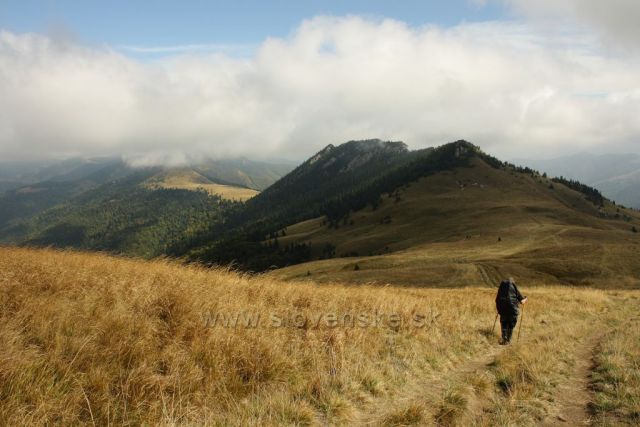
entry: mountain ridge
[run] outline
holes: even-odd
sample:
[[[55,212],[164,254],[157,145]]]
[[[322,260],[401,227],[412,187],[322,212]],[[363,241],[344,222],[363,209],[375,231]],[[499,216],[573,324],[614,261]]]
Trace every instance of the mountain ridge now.
[[[191,261],[219,264],[234,263],[242,268],[256,271],[292,266],[281,271],[284,278],[305,278],[319,259],[333,260],[342,267],[326,272],[325,277],[333,277],[345,268],[357,271],[353,258],[368,256],[386,257],[393,253],[436,243],[429,235],[440,233],[442,242],[466,240],[469,233],[481,235],[492,229],[492,239],[499,242],[502,226],[508,223],[515,227],[532,224],[532,217],[552,234],[567,228],[590,237],[569,244],[597,244],[596,234],[611,229],[611,236],[602,233],[603,243],[614,245],[619,244],[631,250],[637,249],[632,228],[638,228],[638,213],[614,205],[596,190],[576,181],[549,177],[534,170],[498,160],[467,141],[459,140],[439,147],[406,152],[402,149],[386,168],[377,169],[375,173],[369,168],[350,170],[343,168],[358,156],[353,143],[321,150],[273,186],[247,203],[235,218],[225,224],[227,229],[219,228],[186,251]],[[492,268],[498,272],[500,264],[514,266],[526,277],[544,277],[556,283],[582,283],[587,274],[581,278],[569,272],[552,271],[550,266],[539,267],[527,256],[520,267],[513,263],[497,263]],[[406,190],[421,180],[440,180],[447,175],[446,180],[409,196]],[[343,237],[351,242],[362,241],[362,245],[342,244],[329,237],[351,227],[355,230]],[[382,276],[395,282],[408,279],[395,268]],[[297,191],[304,191],[312,181],[319,187],[302,196],[302,202],[295,200]],[[449,192],[440,207],[429,205],[445,188]],[[480,192],[469,200],[459,197],[457,191],[470,193],[485,188],[485,200]],[[407,196],[413,203],[406,209],[413,214],[408,216],[393,207],[403,207]],[[376,218],[364,228],[357,226],[362,215]],[[459,216],[458,212],[465,212],[461,220],[465,230],[447,220]],[[505,237],[511,235],[516,239],[528,239],[526,235],[503,230]],[[570,262],[576,272],[584,270],[573,255]],[[634,267],[620,275],[633,282]],[[489,192],[483,183],[489,175],[494,177]],[[396,232],[405,239],[403,243],[392,243]],[[494,211],[502,222],[498,222],[483,210]],[[426,222],[414,221],[416,215],[431,219]],[[372,276],[358,273],[363,280],[372,280]],[[367,176],[354,184],[349,178]],[[380,214],[391,205],[391,215]],[[519,204],[507,199],[511,192]],[[361,282],[350,273],[347,280]],[[287,210],[292,207],[303,205],[304,209]],[[452,173],[461,175],[461,179],[453,179]],[[469,210],[467,206],[477,206],[476,212]],[[393,230],[386,238],[384,230]],[[336,192],[336,183],[340,183],[340,191]],[[373,148],[380,143],[368,143]],[[311,274],[314,280],[321,276]]]
[[[542,160],[526,159],[519,159],[519,163],[528,165],[556,176],[563,176],[581,181],[600,190],[604,195],[620,204],[640,209],[640,155],[631,153],[623,154],[595,154],[584,152],[578,154]]]
[[[215,170],[215,161],[195,167],[138,169],[137,175],[113,180],[121,171],[116,163],[92,175],[95,179],[107,182],[74,195],[61,194],[65,201],[0,229],[4,238],[14,243],[79,247],[149,257],[164,255],[208,265],[234,265],[241,270],[259,272],[276,269],[283,278],[329,280],[337,276],[358,284],[383,281],[435,285],[464,277],[463,283],[513,274],[526,278],[561,284],[595,284],[615,280],[633,287],[640,270],[629,256],[637,251],[640,215],[603,197],[598,190],[574,180],[550,177],[535,170],[499,160],[464,139],[412,152],[403,142],[372,139],[328,145],[259,193],[251,193],[244,203],[227,200],[215,192],[224,189],[224,178],[257,186],[260,179],[246,179],[253,170],[268,180],[273,167],[241,159]],[[46,195],[46,191],[26,188],[20,197],[29,200]],[[254,192],[248,184],[237,189]],[[245,173],[237,164],[246,165]],[[50,185],[68,185],[63,181]]]

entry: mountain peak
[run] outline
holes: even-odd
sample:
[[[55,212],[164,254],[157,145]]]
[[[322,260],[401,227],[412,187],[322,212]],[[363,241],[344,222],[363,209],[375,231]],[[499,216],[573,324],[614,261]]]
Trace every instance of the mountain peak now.
[[[455,148],[456,152],[456,156],[471,153],[476,153],[481,152],[480,147],[475,145],[468,141],[461,139],[446,145],[451,145]]]
[[[366,140],[352,140],[341,144],[337,146],[330,144],[311,157],[306,163],[310,165],[315,164],[321,161],[322,167],[329,167],[337,163],[343,164],[340,171],[349,170],[364,164],[376,157],[388,156],[393,157],[404,154],[409,152],[407,145],[399,141],[385,141],[378,139],[370,139]]]
[[[405,152],[409,152],[407,145],[400,141],[386,141],[375,138],[377,139],[359,140],[355,140],[349,141],[339,146],[339,148],[348,149],[353,149],[364,152],[369,151],[376,151],[380,150],[399,153]]]
[[[316,162],[327,155],[328,154],[336,148],[333,144],[328,145],[313,156],[309,159],[307,163],[312,164]]]

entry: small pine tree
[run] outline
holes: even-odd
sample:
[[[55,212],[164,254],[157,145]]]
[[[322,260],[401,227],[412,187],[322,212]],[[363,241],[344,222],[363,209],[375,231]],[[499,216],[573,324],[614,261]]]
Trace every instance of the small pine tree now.
[[[354,271],[359,271],[360,269],[359,264],[356,263],[354,267]]]
[[[638,231],[636,227],[634,225],[632,228],[632,232],[635,233],[639,232]]]

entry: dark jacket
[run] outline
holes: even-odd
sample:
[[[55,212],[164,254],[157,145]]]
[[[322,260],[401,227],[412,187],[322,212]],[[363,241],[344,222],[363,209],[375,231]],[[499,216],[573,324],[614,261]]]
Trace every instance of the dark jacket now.
[[[515,283],[508,280],[504,280],[500,284],[496,298],[496,306],[498,313],[502,316],[518,316],[519,312],[519,305],[524,298],[519,291]]]

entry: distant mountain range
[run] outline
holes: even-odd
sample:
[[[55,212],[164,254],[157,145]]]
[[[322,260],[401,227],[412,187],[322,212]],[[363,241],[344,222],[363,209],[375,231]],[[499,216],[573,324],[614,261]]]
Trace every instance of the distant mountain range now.
[[[0,193],[28,185],[46,182],[75,182],[81,180],[90,180],[99,183],[124,177],[141,169],[172,171],[190,169],[214,182],[249,188],[260,191],[267,187],[294,168],[296,163],[281,161],[255,161],[244,158],[226,159],[205,159],[185,167],[163,167],[149,168],[132,167],[119,158],[101,157],[103,158],[75,158],[59,161],[32,161],[0,162]]]
[[[160,167],[134,168],[119,159],[109,158],[92,159],[72,159],[60,162],[0,164],[0,180],[6,188],[0,196],[0,242],[78,247],[83,249],[106,250],[148,257],[156,256],[166,252],[173,242],[195,233],[219,218],[220,211],[238,201],[246,200],[271,184],[292,169],[291,164],[252,161],[247,159],[205,160],[193,166],[174,168]]]
[[[607,197],[621,204],[640,209],[640,155],[634,154],[606,154],[600,155],[584,153],[544,160],[518,159],[516,163],[523,164],[548,173],[554,176],[563,176],[581,181],[598,189]]]

